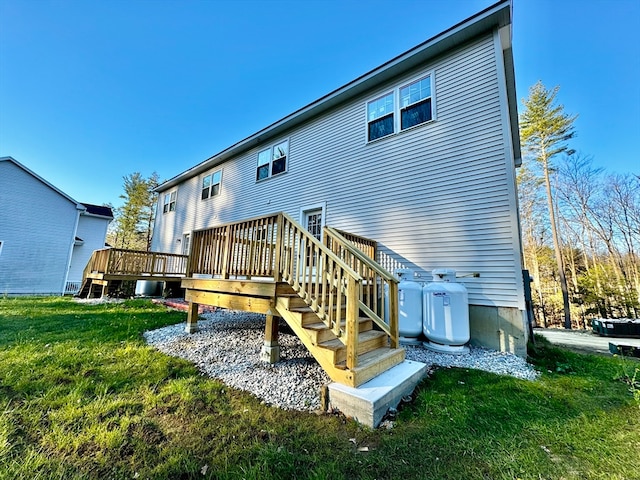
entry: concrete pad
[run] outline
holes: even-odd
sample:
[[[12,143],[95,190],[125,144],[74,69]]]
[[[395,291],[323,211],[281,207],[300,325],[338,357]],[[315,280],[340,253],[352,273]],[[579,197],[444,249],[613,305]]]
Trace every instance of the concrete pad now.
[[[333,382],[328,385],[329,395],[329,408],[336,409],[345,415],[353,418],[361,424],[374,428],[378,426],[389,409],[397,407],[403,397],[411,394],[416,386],[427,374],[428,370],[426,364],[410,360],[406,360],[397,365],[359,387],[355,388]]]

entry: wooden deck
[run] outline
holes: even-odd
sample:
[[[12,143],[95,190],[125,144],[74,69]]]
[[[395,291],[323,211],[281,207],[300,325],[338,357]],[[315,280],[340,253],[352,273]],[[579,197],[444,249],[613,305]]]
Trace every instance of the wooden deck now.
[[[358,386],[404,360],[404,350],[398,346],[398,281],[374,261],[377,245],[375,241],[327,227],[323,229],[322,242],[284,213],[266,216],[192,232],[190,256],[154,252],[108,249],[95,251],[85,270],[81,296],[102,296],[121,281],[129,280],[180,281],[189,305],[186,330],[191,333],[197,330],[198,307],[202,304],[266,314],[264,360],[275,362],[279,357],[278,334],[278,317],[283,318],[333,380],[349,386]]]
[[[122,249],[110,248],[94,251],[84,271],[82,284],[78,296],[83,297],[101,297],[118,286],[122,281],[147,280],[169,282],[180,282],[185,276],[188,256],[173,254]]]
[[[352,386],[358,386],[404,360],[404,350],[398,345],[397,280],[376,263],[369,255],[375,255],[376,245],[374,241],[326,227],[323,232],[323,242],[319,241],[284,213],[271,215],[192,232],[192,248],[182,286],[186,291],[185,298],[190,304],[186,331],[193,332],[197,327],[197,306],[202,304],[266,314],[264,354],[274,360],[273,349],[277,349],[277,317],[283,318],[334,381]],[[384,311],[390,312],[388,318],[384,319]]]

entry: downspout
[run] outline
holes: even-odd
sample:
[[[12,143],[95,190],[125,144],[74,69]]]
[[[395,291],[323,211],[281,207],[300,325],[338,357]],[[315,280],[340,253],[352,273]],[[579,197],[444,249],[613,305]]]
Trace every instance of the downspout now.
[[[77,203],[76,208],[77,212],[74,227],[72,232],[70,246],[67,259],[66,265],[66,269],[63,281],[61,288],[61,296],[64,296],[65,292],[73,254],[73,250],[75,243],[75,239],[77,235],[77,231],[79,223],[79,219],[81,214],[86,211],[85,207]]]

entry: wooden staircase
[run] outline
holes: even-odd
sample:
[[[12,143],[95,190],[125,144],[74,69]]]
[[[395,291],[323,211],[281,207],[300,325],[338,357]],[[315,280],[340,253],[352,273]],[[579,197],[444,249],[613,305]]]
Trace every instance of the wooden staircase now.
[[[359,316],[357,320],[357,336],[356,367],[350,369],[347,365],[347,346],[344,341],[344,334],[337,336],[332,329],[324,322],[292,288],[291,293],[278,296],[275,307],[279,315],[283,318],[322,367],[333,381],[354,386],[361,384],[403,361],[405,356],[404,348],[391,348],[387,334],[381,330],[375,329],[373,321],[365,316]],[[346,320],[340,323],[340,332],[344,332],[346,328]]]
[[[200,303],[267,314],[267,338],[273,316],[282,316],[333,381],[351,386],[358,386],[403,361],[405,353],[398,343],[397,280],[370,257],[357,247],[362,245],[370,247],[376,242],[325,227],[322,243],[283,212],[271,215],[192,232],[192,247],[188,262],[186,278],[182,282],[186,300],[190,302],[187,331],[194,331],[197,320],[197,307]]]

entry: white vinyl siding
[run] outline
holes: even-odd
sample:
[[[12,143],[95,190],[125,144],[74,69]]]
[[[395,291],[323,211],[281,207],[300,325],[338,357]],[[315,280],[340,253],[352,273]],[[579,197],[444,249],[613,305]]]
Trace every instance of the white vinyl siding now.
[[[195,177],[180,184],[181,201],[173,223],[160,215],[157,219],[154,249],[178,252],[176,240],[183,232],[284,210],[297,219],[301,206],[326,202],[325,224],[378,240],[381,250],[400,263],[419,270],[426,280],[431,269],[439,267],[455,268],[460,274],[478,272],[480,277],[461,279],[468,289],[471,304],[523,308],[519,250],[513,179],[513,158],[508,158],[501,110],[507,108],[500,96],[493,35],[489,34],[429,64],[423,65],[344,104],[269,142],[272,146],[288,137],[289,141],[288,175],[256,183],[256,159],[265,146],[258,146],[224,163],[225,188],[216,203],[196,202],[200,181]],[[432,94],[437,101],[437,113],[428,125],[403,131],[377,142],[362,142],[367,135],[367,103],[426,75],[433,75]]]
[[[0,161],[0,230],[3,242],[2,253],[0,257],[0,294],[61,294],[64,289],[71,251],[75,236],[76,224],[79,213],[74,203],[11,161]]]

